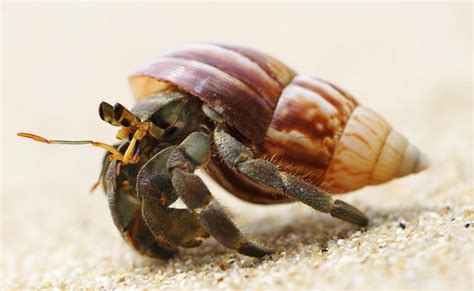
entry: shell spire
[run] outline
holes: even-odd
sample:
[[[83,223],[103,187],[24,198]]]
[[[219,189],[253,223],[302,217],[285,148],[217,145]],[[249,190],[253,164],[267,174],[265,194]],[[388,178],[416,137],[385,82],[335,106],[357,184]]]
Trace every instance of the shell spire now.
[[[360,105],[349,93],[333,84],[323,80],[307,76],[297,75],[283,91],[266,135],[265,146],[268,151],[278,156],[280,166],[285,170],[302,177],[309,173],[313,176],[305,179],[309,182],[333,193],[342,193],[358,189],[367,185],[379,184],[395,178],[422,171],[428,166],[428,159],[402,135],[391,127],[384,119],[370,109]]]
[[[427,168],[429,159],[422,153],[402,135],[388,124],[384,119],[374,112],[362,106],[358,106],[352,114],[341,136],[331,161],[325,173],[323,183],[330,190],[337,193],[360,188],[366,185],[373,185],[383,183],[396,178],[419,172]]]

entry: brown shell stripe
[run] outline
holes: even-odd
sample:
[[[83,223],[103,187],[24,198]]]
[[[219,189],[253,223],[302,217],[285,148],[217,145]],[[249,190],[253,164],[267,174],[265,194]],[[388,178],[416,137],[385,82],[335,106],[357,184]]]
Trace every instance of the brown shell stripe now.
[[[270,126],[267,132],[266,141],[267,149],[294,162],[301,163],[324,170],[329,163],[340,135],[356,104],[354,100],[348,98],[333,86],[323,81],[311,77],[298,75],[292,81],[284,90],[277,106]]]
[[[163,57],[177,58],[197,61],[214,67],[234,77],[244,83],[250,88],[264,98],[270,107],[274,108],[277,102],[282,89],[278,83],[264,70],[256,63],[245,57],[239,53],[232,50],[209,44],[198,44],[194,45],[189,45],[173,51]]]
[[[372,172],[371,183],[374,184],[381,182],[387,181],[397,176],[400,167],[402,163],[405,151],[409,144],[407,139],[403,136],[396,130],[391,130],[384,143],[384,145],[379,155],[377,163]]]
[[[339,88],[335,85],[319,79],[303,75],[298,75],[293,79],[291,83],[315,92],[338,109],[339,113],[343,116],[347,117],[346,120],[354,109],[359,103],[350,95],[343,90]]]
[[[218,112],[223,115],[230,124],[234,126],[246,137],[256,142],[261,142],[272,117],[274,108],[269,106],[269,104],[254,91],[238,79],[212,66],[197,61],[174,58],[160,58],[146,67],[138,71],[134,76],[150,76],[159,80],[171,82],[179,88],[191,94],[199,97],[205,102],[209,104]],[[242,110],[235,110],[239,108]]]
[[[268,55],[255,50],[244,47],[222,44],[217,44],[218,46],[232,50],[237,52],[248,58],[259,65],[262,69],[266,71],[270,76],[280,84],[281,88],[284,88],[291,80],[294,76],[295,72],[290,68],[276,59]]]
[[[374,112],[359,105],[354,111],[345,128],[331,162],[326,172],[324,180],[328,188],[335,192],[343,192],[352,190],[370,184],[374,169],[377,165],[380,155],[391,129],[390,125],[382,118]]]

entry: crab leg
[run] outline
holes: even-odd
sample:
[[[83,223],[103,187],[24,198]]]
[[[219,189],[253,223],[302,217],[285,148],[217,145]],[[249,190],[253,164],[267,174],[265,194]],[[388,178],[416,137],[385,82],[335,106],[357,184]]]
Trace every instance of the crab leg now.
[[[214,132],[214,141],[217,147],[217,150],[228,167],[247,176],[251,179],[263,185],[265,185],[277,190],[306,204],[319,211],[330,214],[335,217],[363,226],[368,223],[368,219],[363,213],[353,206],[340,200],[333,201],[332,196],[321,189],[313,186],[287,173],[281,171],[274,165],[267,161],[259,159],[253,159],[253,155],[250,149],[246,147],[229,134],[218,127]]]
[[[242,233],[235,225],[226,213],[223,208],[214,198],[200,177],[194,174],[194,170],[198,167],[208,162],[211,149],[211,140],[205,134],[196,132],[191,134],[184,140],[182,144],[171,153],[167,166],[170,173],[173,186],[179,196],[187,206],[199,220],[208,233],[224,246],[247,256],[260,257],[270,254],[272,250],[262,247],[246,238]]]

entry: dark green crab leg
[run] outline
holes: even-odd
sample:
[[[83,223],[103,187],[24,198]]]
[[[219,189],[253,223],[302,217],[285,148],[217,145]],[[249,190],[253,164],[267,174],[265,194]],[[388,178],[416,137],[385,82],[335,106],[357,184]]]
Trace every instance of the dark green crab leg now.
[[[177,253],[177,248],[169,245],[160,240],[156,239],[145,224],[142,217],[139,201],[135,197],[134,190],[125,183],[129,179],[123,171],[119,176],[116,176],[116,171],[117,161],[111,161],[108,165],[105,173],[104,182],[104,188],[107,194],[109,205],[114,223],[126,241],[135,249],[140,253],[152,257],[167,259]]]
[[[166,168],[166,163],[170,154],[176,147],[169,147],[162,150],[143,165],[138,174],[137,179],[137,195],[141,201],[143,218],[152,234],[161,240],[173,246],[190,247],[194,247],[201,244],[200,237],[207,237],[207,233],[201,225],[198,219],[187,209],[170,208],[169,205],[176,201],[177,197],[176,193],[172,186],[170,178]]]
[[[270,254],[272,250],[260,246],[246,238],[230,219],[220,204],[214,198],[200,177],[194,174],[194,170],[198,167],[208,162],[210,155],[212,143],[209,137],[202,133],[195,132],[191,134],[172,152],[168,161],[167,167],[170,173],[172,183],[178,195],[199,220],[204,228],[219,242],[224,246],[247,256],[260,257]]]
[[[348,221],[361,226],[367,225],[368,219],[363,213],[353,206],[345,202],[338,200],[334,201],[330,194],[319,188],[313,186],[287,173],[281,171],[274,165],[266,160],[258,159],[254,159],[251,150],[246,147],[233,137],[219,127],[214,132],[214,141],[220,155],[228,167],[247,176],[251,179],[261,184],[275,189],[293,198],[306,204],[319,211],[330,214],[335,217]]]

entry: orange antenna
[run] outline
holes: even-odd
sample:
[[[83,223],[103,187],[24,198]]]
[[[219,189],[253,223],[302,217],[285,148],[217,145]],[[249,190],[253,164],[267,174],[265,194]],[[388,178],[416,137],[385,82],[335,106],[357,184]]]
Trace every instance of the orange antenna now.
[[[124,157],[123,156],[116,148],[111,145],[103,143],[90,140],[69,141],[67,140],[50,140],[40,136],[34,134],[21,132],[16,134],[18,135],[18,136],[35,140],[35,141],[50,144],[57,144],[76,145],[91,144],[92,146],[102,148],[110,152],[116,157],[120,157],[120,159]]]

